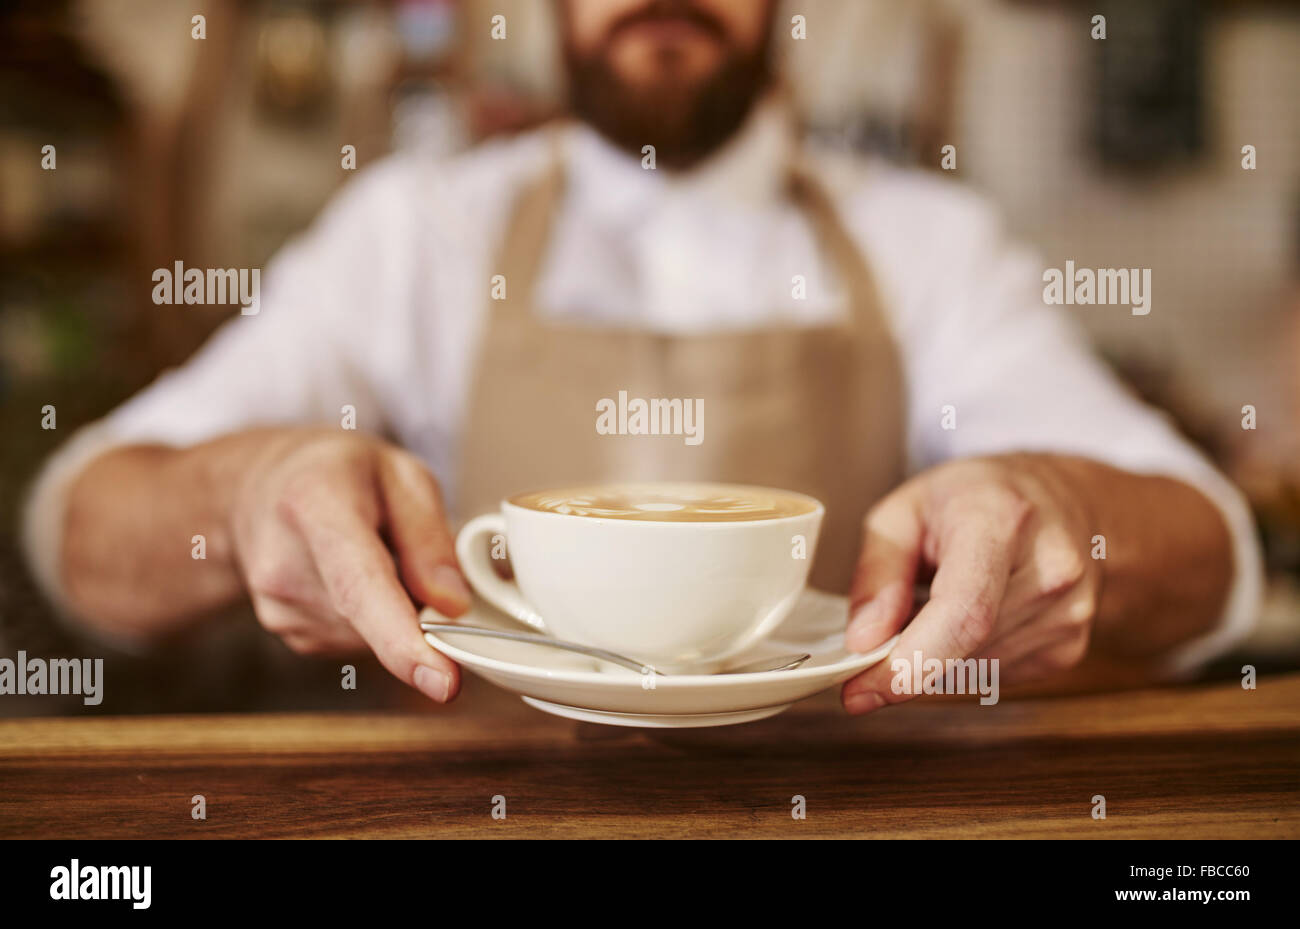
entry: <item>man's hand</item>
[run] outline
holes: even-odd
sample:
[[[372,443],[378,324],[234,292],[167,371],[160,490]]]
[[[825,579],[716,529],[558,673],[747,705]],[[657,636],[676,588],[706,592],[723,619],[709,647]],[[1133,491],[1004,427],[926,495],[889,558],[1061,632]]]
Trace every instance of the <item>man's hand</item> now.
[[[1046,454],[1018,454],[945,464],[916,476],[878,503],[866,517],[863,549],[850,594],[850,618],[845,640],[852,651],[867,652],[903,629],[892,654],[910,659],[918,650],[924,659],[998,658],[1000,680],[1014,683],[1052,676],[1081,662],[1091,645],[1130,659],[1158,660],[1172,647],[1208,630],[1219,619],[1232,575],[1231,542],[1221,514],[1199,490],[1172,478],[1130,473],[1087,459]],[[890,657],[845,684],[841,696],[848,711],[861,714],[911,697],[893,692]],[[930,599],[911,621],[914,582],[933,569]],[[1106,560],[1092,558],[1093,538],[1100,534],[1107,542]]]
[[[458,668],[423,640],[412,598],[452,617],[465,612],[471,596],[459,572],[436,480],[414,456],[367,435],[326,430],[274,428],[243,431],[185,448],[140,444],[112,449],[90,462],[70,487],[63,539],[62,573],[70,604],[86,624],[117,638],[147,642],[163,639],[248,594],[261,624],[300,653],[342,652],[368,646],[392,674],[442,703],[458,691]],[[206,554],[194,559],[190,545],[197,534],[205,540]]]
[[[998,658],[1003,680],[1026,680],[1047,676],[1077,664],[1086,653],[1099,596],[1101,572],[1089,555],[1093,522],[1062,481],[1015,458],[952,462],[919,475],[879,502],[866,517],[864,546],[851,591],[847,643],[853,651],[869,651],[896,633],[912,613],[913,586],[923,565],[935,567],[930,599],[903,632],[893,653],[909,657],[919,650],[924,658]],[[887,659],[845,684],[843,703],[852,712],[865,712],[910,696],[891,692],[893,672]]]
[[[447,702],[457,691],[458,673],[455,664],[429,647],[421,635],[411,596],[450,617],[466,611],[471,597],[459,570],[436,481],[418,459],[406,452],[364,435],[329,433],[290,433],[262,450],[235,491],[230,524],[234,552],[260,623],[300,654],[344,653],[368,646],[393,675],[439,702]]]

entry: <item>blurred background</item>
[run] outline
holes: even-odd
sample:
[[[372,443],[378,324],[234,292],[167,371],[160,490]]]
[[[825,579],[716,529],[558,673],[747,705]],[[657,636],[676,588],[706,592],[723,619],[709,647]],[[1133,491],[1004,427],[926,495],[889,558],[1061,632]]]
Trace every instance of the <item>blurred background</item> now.
[[[155,306],[149,298],[151,270],[180,260],[192,267],[261,267],[354,174],[340,167],[341,147],[355,145],[358,168],[397,149],[438,156],[545,121],[563,104],[550,3],[537,0],[44,0],[7,5],[0,24],[0,430],[0,657],[96,655],[51,616],[21,564],[16,531],[22,492],[42,460],[63,439],[190,354],[230,308]],[[937,171],[941,146],[957,146],[957,171],[943,173],[998,203],[1013,233],[1039,250],[1046,267],[1151,267],[1157,309],[1137,325],[1124,313],[1079,312],[1102,352],[1137,391],[1164,408],[1245,488],[1259,518],[1269,560],[1269,591],[1260,630],[1245,650],[1206,673],[1234,673],[1244,656],[1263,670],[1300,660],[1300,189],[1300,4],[1238,0],[796,0],[776,22],[784,30],[795,12],[808,17],[808,40],[782,43],[782,70],[811,133],[825,142]],[[180,643],[158,656],[109,655],[111,680],[145,681],[137,697],[114,692],[113,712],[314,707],[313,691],[338,690],[338,660],[314,662],[274,648],[217,662],[188,660],[195,645]],[[0,715],[81,712],[80,699],[6,697]],[[1125,27],[1090,40],[1090,19],[1119,9]],[[510,42],[492,42],[488,29],[495,14],[507,16]],[[39,426],[47,403],[57,408],[57,430]],[[1257,409],[1258,428],[1242,430],[1242,406]],[[55,145],[58,171],[42,170],[45,145]],[[193,16],[206,17],[206,39],[191,38]],[[1245,145],[1256,147],[1257,169],[1242,170]]]

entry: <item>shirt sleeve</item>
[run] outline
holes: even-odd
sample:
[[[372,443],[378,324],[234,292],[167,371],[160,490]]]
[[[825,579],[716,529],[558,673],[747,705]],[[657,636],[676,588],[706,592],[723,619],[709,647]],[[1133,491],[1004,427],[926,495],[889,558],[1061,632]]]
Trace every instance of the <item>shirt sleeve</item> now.
[[[1132,472],[1175,477],[1199,489],[1221,512],[1231,536],[1235,575],[1221,620],[1212,632],[1182,646],[1170,656],[1168,669],[1172,677],[1191,672],[1232,648],[1254,627],[1262,592],[1262,558],[1251,512],[1241,493],[1196,449],[1179,434],[1165,415],[1139,401],[1091,351],[1081,328],[1065,308],[1043,302],[1042,262],[1007,241],[993,212],[978,199],[949,189],[923,192],[913,200],[914,223],[930,220],[926,244],[912,243],[932,267],[917,266],[915,257],[907,270],[924,284],[914,287],[899,326],[905,349],[909,400],[909,460],[916,470],[949,459],[1017,451],[1041,451],[1085,456]],[[1133,316],[1127,306],[1083,306],[1074,312],[1123,313],[1139,339],[1146,316]],[[1173,312],[1159,302],[1157,280],[1151,312]],[[940,197],[945,205],[928,214],[924,202]],[[953,428],[943,428],[945,407],[951,408]]]
[[[355,408],[358,428],[380,432],[384,427],[382,409],[371,377],[366,334],[382,325],[374,316],[385,305],[385,295],[376,291],[375,278],[398,279],[401,243],[385,240],[384,231],[399,226],[400,205],[391,168],[380,166],[347,187],[325,210],[308,232],[284,248],[266,268],[260,292],[246,313],[232,317],[183,366],[170,370],[102,419],[78,430],[45,464],[28,491],[23,510],[24,549],[37,583],[63,616],[71,615],[58,573],[67,489],[86,464],[113,447],[146,442],[186,447],[235,430],[272,424],[341,424],[346,404]],[[186,305],[154,307],[154,312],[186,313]]]

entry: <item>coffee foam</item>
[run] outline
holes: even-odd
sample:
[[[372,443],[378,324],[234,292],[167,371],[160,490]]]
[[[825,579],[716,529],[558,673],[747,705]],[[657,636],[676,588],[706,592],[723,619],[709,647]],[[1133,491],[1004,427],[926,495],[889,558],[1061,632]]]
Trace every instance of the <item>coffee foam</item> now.
[[[548,490],[517,495],[508,501],[519,507],[552,513],[599,518],[665,522],[737,522],[781,518],[814,512],[817,504],[809,498],[796,494],[765,488],[742,485],[682,483],[596,485]]]

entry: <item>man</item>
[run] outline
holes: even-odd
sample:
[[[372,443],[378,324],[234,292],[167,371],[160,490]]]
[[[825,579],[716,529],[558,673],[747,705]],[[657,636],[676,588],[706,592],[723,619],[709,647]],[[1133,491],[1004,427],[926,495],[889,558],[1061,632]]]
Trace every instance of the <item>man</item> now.
[[[146,642],[247,594],[262,625],[300,653],[371,648],[391,673],[441,703],[456,695],[459,669],[421,639],[412,600],[458,616],[470,602],[447,527],[514,491],[573,480],[681,476],[747,481],[811,491],[829,504],[815,582],[850,593],[849,647],[865,651],[903,629],[896,655],[1001,658],[1003,682],[1057,676],[1096,652],[1135,658],[1172,671],[1216,655],[1249,624],[1258,598],[1259,556],[1241,497],[1153,412],[1135,403],[1081,346],[1067,319],[1041,302],[1039,270],[1002,243],[985,207],[945,182],[801,148],[769,79],[772,7],[749,0],[561,0],[560,10],[575,123],[492,144],[438,166],[393,158],[365,173],[269,268],[258,314],[232,319],[195,358],[77,437],[45,470],[28,513],[29,545],[38,575],[66,611],[105,635]],[[596,435],[594,404],[624,388],[633,396],[703,398],[710,428],[701,445]],[[843,702],[854,713],[898,701],[887,661],[844,685]],[[914,583],[932,573],[930,600],[911,621]],[[338,428],[343,408],[355,409],[361,431]],[[207,560],[190,558],[193,535],[206,535]]]

